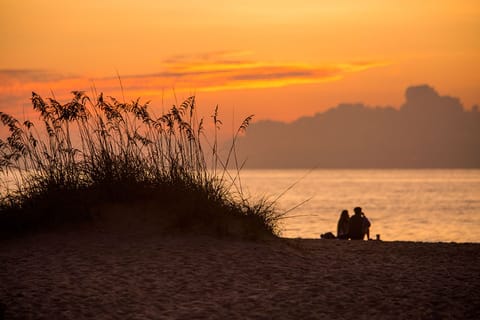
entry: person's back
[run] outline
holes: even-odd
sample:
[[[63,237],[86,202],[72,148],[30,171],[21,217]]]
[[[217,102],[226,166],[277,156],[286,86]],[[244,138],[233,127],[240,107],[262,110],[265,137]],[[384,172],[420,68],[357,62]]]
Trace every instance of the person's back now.
[[[364,221],[363,217],[359,214],[356,214],[351,217],[350,216],[349,225],[349,238],[353,240],[363,240],[364,234]]]
[[[370,225],[369,221],[364,216],[361,207],[357,207],[353,209],[355,214],[350,218],[349,229],[349,238],[353,240],[363,240],[365,234],[366,228],[367,227],[368,228]]]

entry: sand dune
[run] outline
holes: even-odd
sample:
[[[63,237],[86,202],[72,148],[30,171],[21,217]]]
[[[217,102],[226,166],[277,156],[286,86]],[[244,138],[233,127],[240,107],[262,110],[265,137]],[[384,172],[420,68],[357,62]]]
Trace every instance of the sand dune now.
[[[91,231],[79,233],[44,234],[0,242],[0,302],[5,306],[5,319],[330,319],[478,319],[480,315],[480,244],[454,244],[399,242],[354,242],[331,240],[305,240],[281,239],[277,241],[255,242],[189,236],[181,237],[163,237],[151,235],[122,235]]]

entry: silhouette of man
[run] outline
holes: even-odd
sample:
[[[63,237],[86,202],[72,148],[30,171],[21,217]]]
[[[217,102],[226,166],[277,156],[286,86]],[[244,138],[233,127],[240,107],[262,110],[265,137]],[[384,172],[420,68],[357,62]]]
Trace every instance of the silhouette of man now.
[[[363,240],[365,233],[365,229],[366,219],[363,214],[362,209],[359,207],[355,207],[354,210],[354,214],[351,218],[350,216],[349,225],[349,238],[353,240]]]

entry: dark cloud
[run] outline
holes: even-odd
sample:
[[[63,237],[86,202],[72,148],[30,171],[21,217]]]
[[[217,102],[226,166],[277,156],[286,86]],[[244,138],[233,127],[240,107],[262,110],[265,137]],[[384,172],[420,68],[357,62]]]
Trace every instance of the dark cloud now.
[[[331,168],[480,168],[480,114],[479,110],[465,111],[459,99],[447,96],[441,96],[431,87],[425,85],[407,88],[406,100],[399,110],[391,108],[373,108],[360,104],[343,104],[312,117],[305,117],[289,124],[269,121],[255,123],[249,127],[245,136],[238,141],[239,153],[244,157],[248,158],[247,167],[279,168],[311,168],[316,166]]]
[[[203,71],[169,71],[153,73],[128,75],[121,76],[122,79],[131,79],[152,78],[179,78],[196,76],[211,75],[226,74],[232,71],[228,70],[207,70]],[[104,79],[118,79],[118,77],[108,77]]]
[[[276,80],[280,79],[301,78],[309,78],[314,76],[314,72],[308,71],[286,71],[282,72],[262,73],[255,72],[242,74],[233,76],[231,79],[236,80]]]
[[[29,69],[0,69],[0,80],[8,82],[12,81],[31,82],[48,82],[74,78],[77,76],[68,74],[63,74],[50,71],[43,70]]]

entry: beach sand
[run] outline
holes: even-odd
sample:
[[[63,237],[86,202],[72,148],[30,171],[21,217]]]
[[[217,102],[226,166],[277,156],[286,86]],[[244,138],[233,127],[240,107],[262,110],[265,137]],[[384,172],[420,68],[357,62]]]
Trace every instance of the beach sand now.
[[[150,234],[125,234],[93,231],[40,234],[0,241],[0,301],[5,309],[5,319],[480,319],[480,244],[434,243],[284,239],[256,242],[195,236],[161,236]]]

